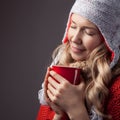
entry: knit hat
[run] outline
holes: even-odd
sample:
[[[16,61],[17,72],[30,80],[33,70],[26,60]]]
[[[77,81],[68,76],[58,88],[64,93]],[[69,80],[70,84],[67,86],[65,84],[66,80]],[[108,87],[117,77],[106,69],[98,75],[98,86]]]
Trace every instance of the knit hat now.
[[[112,52],[112,58],[111,65],[110,63],[111,68],[117,63],[120,56],[120,1],[118,0],[76,0],[71,9],[70,12],[66,29],[63,40],[63,43],[66,43],[68,41],[67,34],[70,24],[70,18],[72,13],[75,13],[80,15],[86,18],[96,25],[100,31],[103,36],[105,40],[105,42],[108,47]]]

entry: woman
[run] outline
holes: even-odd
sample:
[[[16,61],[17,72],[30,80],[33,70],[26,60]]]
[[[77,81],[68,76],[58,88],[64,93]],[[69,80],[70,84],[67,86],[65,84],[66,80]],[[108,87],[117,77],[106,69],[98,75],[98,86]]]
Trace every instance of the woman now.
[[[54,64],[59,65],[71,67],[78,67],[82,69],[81,82],[79,85],[72,85],[64,78],[50,69],[49,67],[44,81],[44,90],[39,91],[39,96],[41,104],[40,112],[38,116],[38,120],[42,120],[39,115],[43,115],[43,111],[47,108],[48,112],[49,113],[45,112],[44,115],[48,117],[44,119],[64,120],[63,119],[83,120],[87,120],[91,119],[94,120],[107,119],[111,118],[114,120],[118,120],[120,115],[120,65],[119,61],[120,57],[120,37],[118,33],[120,32],[120,24],[118,20],[120,17],[120,13],[119,8],[120,8],[118,0],[113,1],[107,0],[76,0],[70,12],[67,25],[66,31],[63,40],[63,44],[61,45],[55,50],[52,65]],[[58,82],[54,81],[55,78]],[[41,98],[41,94],[43,95]]]

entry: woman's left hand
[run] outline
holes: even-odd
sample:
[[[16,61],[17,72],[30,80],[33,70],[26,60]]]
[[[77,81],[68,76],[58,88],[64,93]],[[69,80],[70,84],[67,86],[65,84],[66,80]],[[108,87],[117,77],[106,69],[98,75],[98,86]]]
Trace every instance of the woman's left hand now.
[[[45,95],[44,93],[45,96],[44,96],[47,103],[54,111],[55,113],[54,119],[52,120],[61,120],[64,114],[65,114],[61,109],[59,106],[52,102],[51,101],[49,98],[49,96],[47,94],[48,80],[50,70],[51,70],[49,66],[48,68],[45,76],[44,83],[44,91]]]
[[[84,104],[84,96],[85,98],[84,93],[85,85],[83,80],[81,76],[81,83],[78,85],[73,85],[64,78],[55,72],[54,71],[50,71],[50,76],[48,78],[48,87],[47,94],[50,100],[54,103],[58,105],[65,111],[66,111],[74,107],[77,107],[78,103],[80,104],[78,105],[82,104],[80,105]]]

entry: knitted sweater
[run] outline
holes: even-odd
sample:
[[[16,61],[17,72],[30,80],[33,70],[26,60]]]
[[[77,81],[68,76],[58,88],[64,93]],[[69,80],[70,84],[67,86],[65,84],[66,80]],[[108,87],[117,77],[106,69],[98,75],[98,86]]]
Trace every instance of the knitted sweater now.
[[[110,87],[110,93],[107,101],[105,102],[107,103],[105,109],[106,107],[105,111],[106,113],[112,116],[112,120],[120,120],[120,76],[119,76],[114,80],[113,81],[113,82],[111,86]]]
[[[120,120],[120,76],[116,78],[110,87],[110,93],[108,98],[106,102],[107,103],[105,107],[105,113],[106,113],[112,116],[112,120]],[[40,108],[39,113],[38,111],[37,119],[35,120],[52,120],[54,116],[54,112],[49,106],[45,105],[41,105]],[[68,120],[70,119],[66,116],[63,116],[65,117],[61,120]],[[90,119],[92,120],[100,120],[96,117],[92,118]]]

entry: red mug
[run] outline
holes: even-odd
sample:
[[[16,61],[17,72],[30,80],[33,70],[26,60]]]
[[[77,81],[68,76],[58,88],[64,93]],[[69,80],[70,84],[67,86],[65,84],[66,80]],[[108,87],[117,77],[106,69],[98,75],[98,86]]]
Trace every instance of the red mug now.
[[[54,71],[63,77],[67,80],[72,84],[77,85],[80,83],[80,77],[81,69],[80,68],[68,67],[61,66],[55,65],[53,65],[52,68],[53,72]]]

